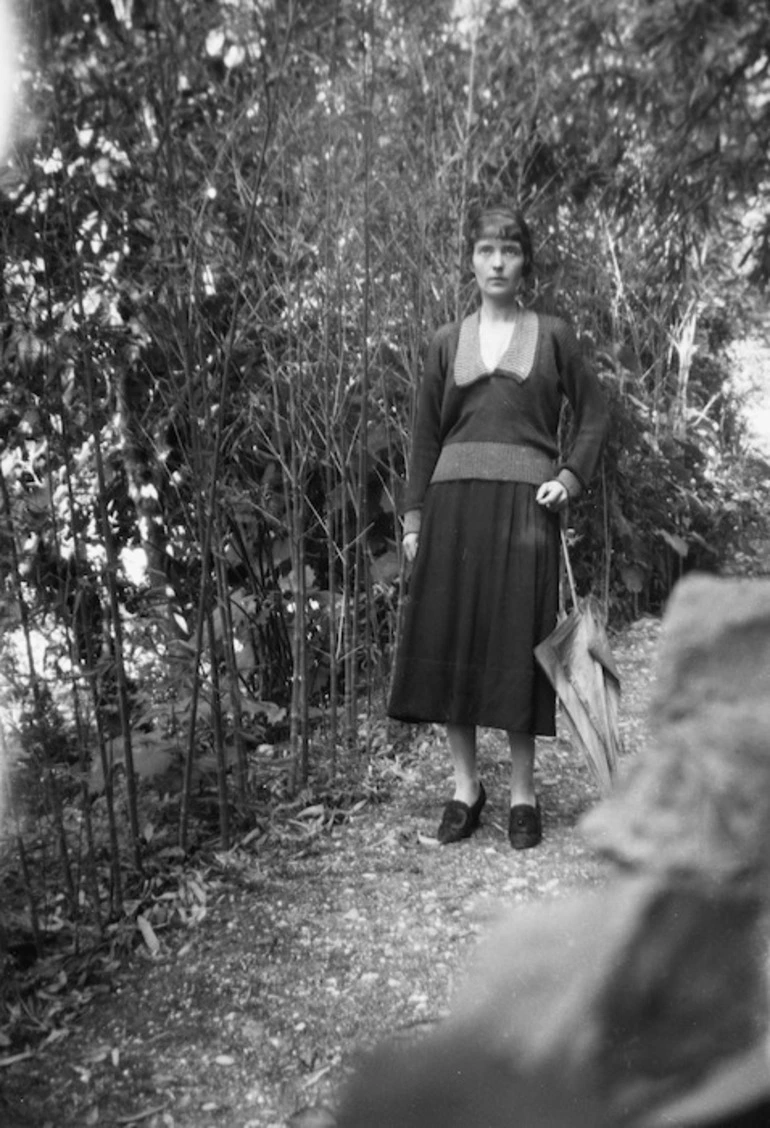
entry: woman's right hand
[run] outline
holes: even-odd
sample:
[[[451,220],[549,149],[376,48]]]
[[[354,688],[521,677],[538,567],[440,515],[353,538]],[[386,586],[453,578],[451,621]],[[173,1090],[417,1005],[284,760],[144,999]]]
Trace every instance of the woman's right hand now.
[[[413,562],[417,553],[419,541],[419,533],[410,532],[404,535],[402,541],[402,548],[407,562]]]

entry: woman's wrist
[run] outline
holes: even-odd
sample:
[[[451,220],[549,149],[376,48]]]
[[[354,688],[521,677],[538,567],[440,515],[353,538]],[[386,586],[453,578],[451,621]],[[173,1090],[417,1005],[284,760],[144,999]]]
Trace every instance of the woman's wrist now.
[[[580,496],[582,489],[582,484],[577,476],[572,471],[565,467],[561,469],[557,475],[555,480],[565,487],[569,500],[573,500]]]
[[[421,525],[421,509],[412,509],[405,512],[403,523],[403,531],[402,536],[404,537],[410,534],[419,534]]]

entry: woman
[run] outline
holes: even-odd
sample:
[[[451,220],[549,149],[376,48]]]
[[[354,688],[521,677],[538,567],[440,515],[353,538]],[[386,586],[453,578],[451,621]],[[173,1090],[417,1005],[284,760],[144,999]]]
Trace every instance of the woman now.
[[[455,796],[445,806],[437,837],[444,845],[470,836],[477,827],[487,797],[477,771],[476,726],[506,729],[511,753],[509,839],[515,850],[536,846],[542,837],[540,808],[534,785],[535,736],[555,734],[555,696],[534,658],[533,649],[555,626],[558,602],[559,513],[581,492],[596,468],[606,427],[606,412],[599,380],[583,363],[575,335],[562,320],[523,309],[519,300],[520,287],[533,268],[532,238],[520,213],[505,206],[478,211],[469,224],[472,265],[481,300],[479,309],[463,321],[441,327],[430,344],[419,398],[406,500],[403,546],[406,559],[414,562],[388,713],[397,720],[444,722],[454,772]],[[558,424],[564,396],[574,408],[574,435],[568,455],[558,463]]]

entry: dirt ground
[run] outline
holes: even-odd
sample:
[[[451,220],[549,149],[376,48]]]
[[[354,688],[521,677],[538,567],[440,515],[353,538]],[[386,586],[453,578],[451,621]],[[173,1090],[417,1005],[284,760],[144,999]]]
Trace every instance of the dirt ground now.
[[[506,750],[496,734],[484,734],[480,761],[489,799],[479,832],[469,841],[446,849],[430,844],[450,782],[439,731],[425,729],[404,753],[380,763],[381,801],[362,804],[341,822],[313,804],[286,820],[282,833],[260,843],[246,842],[215,858],[197,883],[204,911],[194,925],[157,934],[158,947],[141,943],[126,964],[108,966],[89,978],[88,997],[72,1018],[63,1004],[61,1022],[43,1040],[22,1050],[0,1048],[0,1123],[6,1128],[142,1125],[146,1128],[322,1128],[361,1052],[383,1038],[414,1038],[445,1015],[475,945],[500,914],[520,902],[561,897],[606,881],[607,869],[580,838],[578,820],[599,798],[585,765],[573,755],[564,734],[543,743],[538,752],[538,783],[544,815],[544,842],[539,849],[513,853],[506,838]],[[612,641],[623,681],[623,770],[644,746],[647,707],[659,622],[643,618]]]

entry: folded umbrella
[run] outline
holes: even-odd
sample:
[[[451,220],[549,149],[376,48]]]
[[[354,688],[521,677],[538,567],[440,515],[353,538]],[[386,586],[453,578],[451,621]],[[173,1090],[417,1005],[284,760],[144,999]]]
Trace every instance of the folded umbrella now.
[[[573,602],[573,609],[561,619],[552,633],[535,648],[535,655],[554,688],[574,744],[584,755],[592,774],[602,793],[606,793],[611,787],[621,745],[618,723],[621,682],[606,634],[603,615],[598,601],[592,596],[582,599],[577,598],[565,537],[562,529],[562,545]]]

